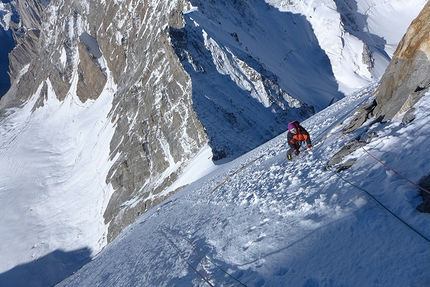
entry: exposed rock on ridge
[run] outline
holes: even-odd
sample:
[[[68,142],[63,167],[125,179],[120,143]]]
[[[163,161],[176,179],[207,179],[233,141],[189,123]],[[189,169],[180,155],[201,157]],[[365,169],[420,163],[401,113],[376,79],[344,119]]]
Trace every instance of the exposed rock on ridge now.
[[[381,84],[376,99],[377,105],[374,112],[376,117],[381,117],[383,121],[392,119],[395,115],[406,111],[412,107],[424,93],[428,90],[430,82],[430,27],[428,20],[430,17],[430,2],[427,3],[417,18],[413,21],[399,44],[389,65],[384,75],[381,80]]]
[[[342,162],[345,157],[361,146],[359,143],[364,144],[371,141],[371,139],[377,135],[373,133],[369,133],[367,129],[363,130],[358,129],[369,120],[376,122],[385,122],[403,114],[402,122],[405,124],[415,119],[413,107],[424,94],[430,90],[430,25],[428,21],[430,17],[430,2],[427,2],[417,18],[413,20],[399,44],[390,63],[381,79],[379,86],[372,101],[363,105],[358,108],[352,121],[344,128],[344,132],[349,133],[355,132],[357,137],[354,141],[347,144],[329,161],[328,166],[331,167]],[[351,167],[350,164],[343,163],[336,169],[340,170]]]
[[[348,132],[355,130],[363,124],[368,118],[373,117],[377,120],[385,122],[392,119],[397,115],[409,111],[418,100],[429,90],[430,84],[430,26],[427,21],[430,17],[430,2],[427,2],[422,10],[415,20],[413,20],[399,44],[390,63],[381,79],[380,86],[376,94],[375,102],[371,108],[362,109],[346,130]],[[412,117],[411,113],[407,113],[404,121],[410,121]]]

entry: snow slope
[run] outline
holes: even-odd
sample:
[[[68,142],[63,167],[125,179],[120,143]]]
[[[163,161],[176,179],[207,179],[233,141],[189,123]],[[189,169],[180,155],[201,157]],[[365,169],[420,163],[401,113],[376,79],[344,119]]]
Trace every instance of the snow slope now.
[[[430,92],[416,105],[417,119],[403,126],[398,119],[388,124],[380,124],[369,127],[369,123],[353,134],[343,135],[340,128],[349,121],[346,117],[358,105],[368,100],[377,85],[373,85],[342,100],[302,123],[313,137],[314,147],[311,152],[304,152],[298,161],[288,162],[285,157],[286,146],[284,134],[230,163],[221,166],[204,177],[185,188],[165,202],[142,216],[92,261],[57,286],[427,286],[430,281],[430,275],[426,271],[430,266],[430,217],[415,210],[420,201],[419,189],[394,172],[400,174],[412,182],[417,182],[429,173],[430,165],[427,154],[430,141]],[[350,169],[338,173],[325,167],[329,158],[347,142],[362,134],[368,128],[379,136],[348,157],[358,160]],[[368,152],[392,169],[388,169],[370,156]],[[203,159],[194,165],[205,164]]]
[[[116,85],[112,83],[112,79],[109,75],[103,94],[95,101],[80,102],[73,91],[62,103],[57,99],[49,81],[47,81],[46,97],[42,106],[35,104],[42,90],[42,85],[34,96],[21,108],[10,110],[10,115],[2,121],[0,128],[0,229],[0,273],[13,270],[13,284],[4,284],[4,277],[0,276],[0,286],[44,286],[37,283],[30,284],[32,276],[44,278],[44,271],[63,262],[71,262],[68,253],[81,248],[80,258],[71,261],[87,261],[107,243],[106,237],[107,227],[104,222],[103,213],[113,191],[112,187],[104,183],[112,161],[109,157],[109,145],[114,132],[113,124],[108,118]],[[32,262],[60,250],[65,254],[52,257],[33,269],[20,269],[20,265]],[[70,274],[70,266],[55,267],[56,273],[48,275],[58,280]],[[76,88],[77,73],[71,86]],[[77,264],[71,268],[77,268],[82,265]]]

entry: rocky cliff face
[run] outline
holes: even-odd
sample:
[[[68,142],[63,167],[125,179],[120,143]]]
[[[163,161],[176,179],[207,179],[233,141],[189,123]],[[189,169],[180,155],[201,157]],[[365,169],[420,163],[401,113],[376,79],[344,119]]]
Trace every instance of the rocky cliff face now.
[[[403,121],[406,122],[414,119],[412,106],[430,89],[430,25],[427,23],[430,16],[430,4],[428,1],[417,18],[413,20],[399,44],[390,63],[381,79],[380,85],[376,93],[374,102],[361,107],[359,112],[347,129],[348,133],[358,128],[369,118],[374,117],[376,121],[380,121],[384,122],[392,119],[396,116],[406,112]]]
[[[374,113],[376,117],[380,117],[384,121],[389,120],[398,114],[408,111],[430,87],[430,27],[428,20],[430,17],[430,4],[428,1],[419,15],[411,24],[406,33],[400,42],[386,71],[381,80],[381,84],[376,97],[376,107]]]

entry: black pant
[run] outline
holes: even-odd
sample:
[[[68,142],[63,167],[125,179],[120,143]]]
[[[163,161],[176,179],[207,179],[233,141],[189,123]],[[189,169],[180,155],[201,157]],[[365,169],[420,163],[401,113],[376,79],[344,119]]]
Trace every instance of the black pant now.
[[[300,151],[299,150],[302,144],[302,142],[297,142],[296,145],[295,144],[292,148],[290,145],[290,149],[287,152],[287,154],[293,154],[296,149],[295,155],[296,153],[296,155],[300,153]]]

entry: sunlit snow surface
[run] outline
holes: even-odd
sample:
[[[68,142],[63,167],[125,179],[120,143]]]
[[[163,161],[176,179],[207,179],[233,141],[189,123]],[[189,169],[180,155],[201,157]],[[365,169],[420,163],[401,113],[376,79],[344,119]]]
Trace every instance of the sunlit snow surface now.
[[[346,98],[302,123],[311,133],[315,147],[296,161],[288,162],[285,156],[286,146],[284,134],[229,164],[225,164],[187,187],[165,202],[142,216],[90,263],[63,282],[59,286],[211,286],[306,286],[424,286],[430,282],[429,267],[430,243],[409,227],[413,228],[430,239],[429,216],[414,209],[421,202],[417,188],[369,156],[364,149],[413,182],[418,182],[430,169],[427,152],[430,141],[430,93],[416,105],[417,119],[403,126],[398,119],[386,125],[377,124],[369,128],[379,136],[351,155],[357,162],[350,169],[337,173],[324,167],[328,160],[342,145],[363,133],[369,124],[349,136],[340,132],[342,125],[349,121],[344,117],[354,110],[357,105],[367,101],[375,85]],[[353,185],[365,190],[410,226],[405,225],[364,192]]]

